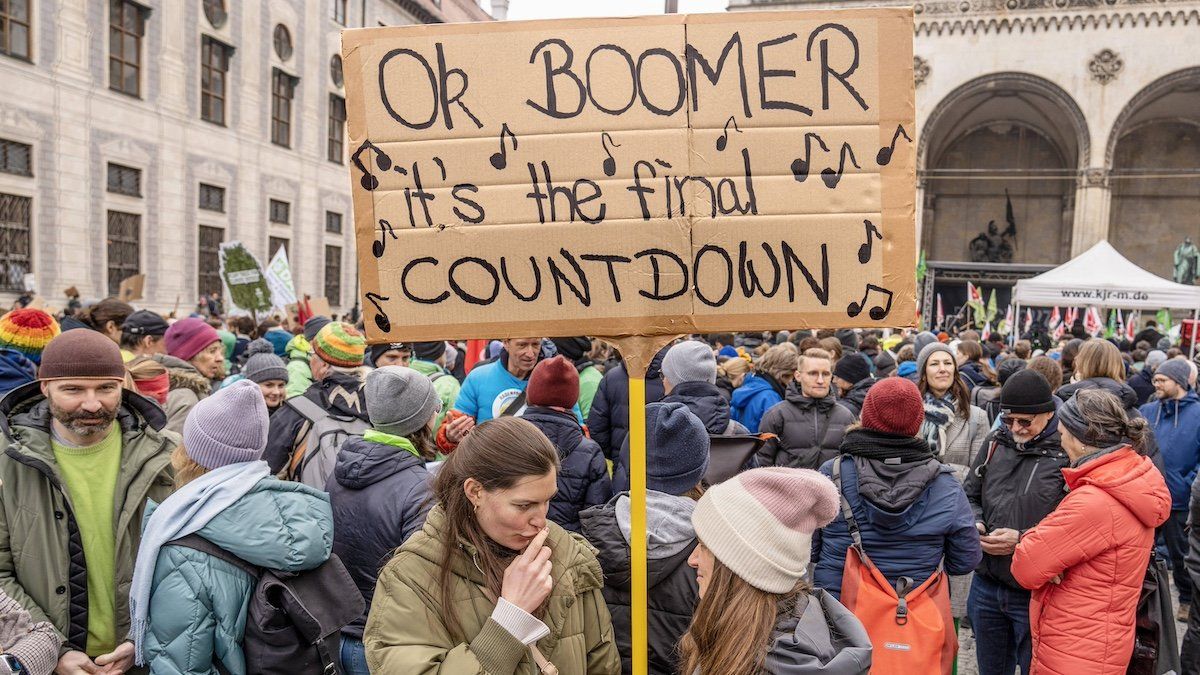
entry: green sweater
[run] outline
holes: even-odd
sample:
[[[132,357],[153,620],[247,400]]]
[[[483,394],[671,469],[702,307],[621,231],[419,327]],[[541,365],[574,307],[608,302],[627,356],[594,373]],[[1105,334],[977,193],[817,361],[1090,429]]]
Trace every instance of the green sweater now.
[[[114,422],[105,438],[92,446],[76,447],[64,444],[52,437],[51,445],[77,520],[87,565],[88,631],[86,653],[93,658],[113,651],[116,647],[115,596],[115,545],[113,521],[116,485],[121,461],[121,434],[118,425]]]

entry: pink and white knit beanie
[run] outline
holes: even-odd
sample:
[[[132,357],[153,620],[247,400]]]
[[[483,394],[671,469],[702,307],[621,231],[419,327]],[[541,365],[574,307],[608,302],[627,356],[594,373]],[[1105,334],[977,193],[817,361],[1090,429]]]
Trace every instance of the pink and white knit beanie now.
[[[709,489],[698,502],[691,519],[698,537],[719,561],[752,586],[769,593],[785,593],[791,590],[806,573],[810,559],[813,532],[831,522],[839,510],[839,496],[833,482],[816,470],[769,467],[747,471]]]

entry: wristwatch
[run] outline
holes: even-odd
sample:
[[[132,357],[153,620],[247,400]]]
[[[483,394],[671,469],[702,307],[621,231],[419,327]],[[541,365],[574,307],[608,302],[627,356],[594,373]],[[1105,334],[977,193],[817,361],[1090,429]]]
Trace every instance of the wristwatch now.
[[[0,675],[9,675],[26,672],[21,664],[16,657],[8,654],[0,654]]]

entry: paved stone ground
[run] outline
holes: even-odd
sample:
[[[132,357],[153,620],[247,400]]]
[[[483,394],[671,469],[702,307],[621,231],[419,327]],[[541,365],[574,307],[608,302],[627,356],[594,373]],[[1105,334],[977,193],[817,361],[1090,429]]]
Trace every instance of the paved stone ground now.
[[[973,632],[969,629],[963,628],[959,632],[960,644],[957,675],[978,675],[978,671],[975,652],[975,641]],[[1181,646],[1186,629],[1186,624],[1176,622],[1176,632],[1178,641]],[[1171,595],[1177,609],[1177,595],[1174,590],[1173,581]]]

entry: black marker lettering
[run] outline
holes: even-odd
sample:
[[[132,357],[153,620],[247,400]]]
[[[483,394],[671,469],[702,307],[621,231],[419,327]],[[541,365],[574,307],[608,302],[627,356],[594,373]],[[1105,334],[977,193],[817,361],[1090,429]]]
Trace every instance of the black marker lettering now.
[[[724,249],[711,244],[704,246],[696,253],[693,264],[694,291],[697,299],[710,307],[719,307],[724,305],[732,295],[733,287],[733,265],[730,255]],[[726,285],[723,295],[716,301],[709,300],[700,289],[700,268],[704,255],[712,251],[724,259],[726,271],[725,270]]]
[[[499,276],[495,267],[483,259],[475,257],[462,257],[451,264],[448,274],[448,281],[451,288],[458,297],[468,303],[478,305],[488,305],[494,302],[499,292]],[[492,288],[489,296],[476,296],[468,292],[457,282],[455,274],[459,267],[468,263],[474,263],[491,276],[492,280]]]
[[[817,35],[828,29],[837,31],[843,34],[848,40],[852,49],[853,56],[849,67],[842,71],[835,71],[829,66],[828,40],[822,39],[820,45],[820,60],[822,87],[822,109],[827,111],[830,107],[829,96],[829,82],[830,76],[838,80],[857,102],[864,111],[869,110],[868,106],[856,89],[849,82],[847,78],[857,69],[859,62],[859,46],[856,37],[849,29],[839,24],[829,23],[821,26],[814,30],[810,35],[806,51],[806,59],[812,62],[812,47]]]
[[[752,113],[748,101],[747,82],[744,64],[742,41],[738,32],[734,32],[723,48],[715,69],[693,45],[689,44],[685,45],[685,57],[687,62],[688,80],[691,96],[693,112],[699,110],[699,93],[697,85],[696,71],[697,65],[711,85],[717,85],[726,60],[735,46],[737,50],[737,67],[743,112],[746,118],[752,118]]]
[[[812,110],[806,107],[790,101],[774,100],[768,99],[766,88],[768,78],[785,77],[794,78],[796,74],[795,70],[785,69],[767,69],[765,65],[766,61],[765,48],[780,45],[796,39],[797,35],[792,33],[784,36],[759,43],[757,47],[758,55],[758,83],[761,108],[765,110],[790,110],[811,116]]]
[[[450,294],[448,291],[444,291],[439,295],[432,298],[428,298],[418,297],[409,290],[408,278],[410,273],[417,265],[424,264],[428,264],[435,267],[439,264],[438,260],[432,257],[419,257],[408,262],[405,266],[401,274],[401,290],[408,299],[419,304],[437,304],[442,302],[448,298]]]

